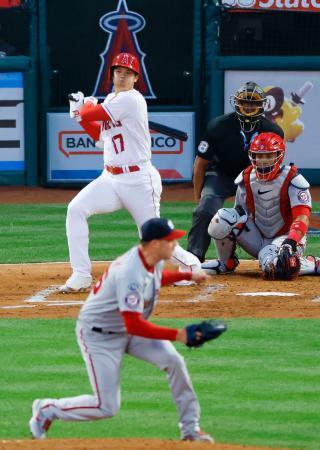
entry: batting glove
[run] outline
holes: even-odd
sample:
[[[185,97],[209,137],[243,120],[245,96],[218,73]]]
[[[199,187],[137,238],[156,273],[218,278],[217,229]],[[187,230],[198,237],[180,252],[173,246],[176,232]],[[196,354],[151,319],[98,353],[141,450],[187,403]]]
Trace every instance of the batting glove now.
[[[72,93],[68,95],[68,97],[70,108],[70,112],[69,110],[70,117],[75,119],[79,122],[81,121],[81,117],[79,112],[84,103],[84,94],[80,91],[76,92],[78,93]]]
[[[94,105],[95,106],[96,106],[98,102],[98,98],[97,100],[96,98],[92,96],[87,96],[89,97],[85,97],[84,100],[84,104],[90,103]]]

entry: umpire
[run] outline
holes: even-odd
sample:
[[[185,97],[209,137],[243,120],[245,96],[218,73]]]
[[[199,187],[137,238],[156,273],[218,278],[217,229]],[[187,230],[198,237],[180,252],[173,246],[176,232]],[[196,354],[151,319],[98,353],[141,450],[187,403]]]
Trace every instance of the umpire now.
[[[253,136],[262,132],[274,132],[283,138],[284,134],[281,127],[263,117],[266,100],[266,96],[262,88],[252,81],[242,86],[230,100],[235,112],[223,115],[211,120],[207,125],[206,136],[199,144],[194,165],[193,181],[195,202],[198,206],[194,209],[192,225],[188,237],[188,251],[194,254],[203,262],[211,240],[207,230],[212,217],[223,205],[226,198],[235,194],[236,190],[234,180],[250,163],[248,155],[248,149]]]

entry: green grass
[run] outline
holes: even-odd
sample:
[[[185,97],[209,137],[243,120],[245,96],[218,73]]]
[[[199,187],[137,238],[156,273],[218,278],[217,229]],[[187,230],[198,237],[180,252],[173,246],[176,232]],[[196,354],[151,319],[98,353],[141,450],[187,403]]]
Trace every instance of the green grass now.
[[[216,441],[260,446],[285,447],[314,450],[319,448],[320,423],[319,419],[320,385],[319,342],[319,320],[259,319],[228,319],[229,331],[217,340],[195,351],[188,351],[185,346],[177,344],[178,349],[186,358],[193,382],[201,404],[203,429],[215,436]],[[91,392],[82,360],[75,340],[73,320],[28,320],[2,319],[0,323],[1,343],[0,357],[1,363],[0,374],[1,378],[0,395],[2,413],[0,439],[20,439],[29,437],[27,425],[30,414],[30,406],[34,398],[72,396]],[[154,367],[130,357],[125,357],[122,375],[122,406],[118,415],[110,420],[80,423],[56,421],[53,425],[48,437],[155,437],[171,439],[178,439],[177,414],[168,389],[165,375]],[[184,326],[191,321],[173,320],[157,321],[170,326]]]
[[[197,351],[189,351],[182,345],[176,345],[186,358],[202,409],[202,428],[215,436],[216,441],[261,446],[296,448],[310,450],[320,449],[320,406],[319,320],[259,319],[228,319],[229,330],[223,337]],[[0,350],[0,396],[1,412],[0,439],[18,439],[30,437],[27,426],[32,400],[38,397],[60,397],[91,393],[85,370],[75,339],[73,320],[27,320],[1,319],[0,324],[1,345]],[[122,408],[114,419],[87,423],[55,422],[49,437],[154,437],[178,439],[177,414],[169,392],[164,374],[144,363],[126,356],[122,374]],[[65,234],[66,205],[51,204],[47,205],[0,205],[0,263],[11,263],[57,261],[68,261],[67,241]],[[137,242],[137,229],[126,210],[115,213],[91,217],[90,222],[90,255],[93,260],[110,260],[121,254]],[[171,218],[178,227],[190,229],[193,205],[189,203],[164,203],[161,210],[162,216]],[[309,238],[307,253],[320,255],[319,237]],[[189,322],[183,320],[166,320],[160,322],[172,326],[182,326]],[[211,257],[215,254],[212,245],[207,257]],[[244,251],[240,251],[240,257],[247,257]],[[181,244],[186,248],[186,237]],[[319,202],[314,208],[320,210]]]
[[[65,229],[66,204],[26,205],[8,205],[2,204],[0,208],[0,263],[42,262],[49,261],[68,261],[68,253]],[[92,260],[111,260],[127,250],[137,242],[137,230],[132,218],[125,210],[110,214],[98,215],[89,218],[90,234],[90,255]],[[177,226],[189,230],[191,226],[193,203],[162,203],[161,216],[171,218]],[[319,237],[310,237],[307,251],[311,254],[320,254]],[[207,254],[208,258],[215,256],[214,245]],[[238,253],[241,259],[249,256],[239,248]],[[181,240],[182,247],[186,248],[186,237]],[[320,209],[320,203],[314,205],[314,209]]]

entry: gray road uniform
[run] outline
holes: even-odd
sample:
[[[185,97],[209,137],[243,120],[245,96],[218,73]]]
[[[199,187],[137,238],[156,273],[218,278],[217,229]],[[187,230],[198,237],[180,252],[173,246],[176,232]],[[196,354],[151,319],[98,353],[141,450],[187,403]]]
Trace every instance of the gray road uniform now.
[[[288,183],[288,178],[291,167],[283,165],[280,176],[271,181],[263,182],[258,180],[254,169],[252,169],[248,181],[250,189],[244,180],[244,171],[234,180],[237,187],[235,202],[235,206],[240,205],[248,215],[244,220],[242,216],[241,222],[245,226],[237,227],[237,223],[226,224],[226,236],[221,239],[214,239],[218,254],[219,260],[225,263],[233,256],[235,249],[235,243],[239,244],[244,250],[259,260],[262,271],[268,263],[274,260],[282,243],[287,237],[292,220],[290,216],[292,208],[299,205],[311,208],[311,198],[309,190],[309,184],[301,174],[297,174]],[[301,267],[300,274],[308,274],[315,272],[315,262],[302,257],[306,244],[305,236],[296,248],[300,255]],[[217,236],[215,216],[209,226],[210,235]],[[229,209],[235,216],[235,222],[237,221],[235,209]],[[251,205],[247,197],[251,196]]]
[[[156,304],[161,282],[163,262],[158,263],[154,268],[154,272],[148,271],[143,262],[139,253],[138,247],[134,247],[112,263],[90,294],[80,313],[76,328],[77,338],[87,370],[93,391],[93,395],[83,395],[75,397],[58,399],[49,399],[43,402],[42,410],[45,410],[47,403],[46,415],[50,420],[55,419],[81,421],[111,417],[116,414],[120,406],[121,397],[120,390],[120,375],[122,359],[125,353],[150,363],[167,372],[167,376],[172,394],[179,412],[180,426],[182,437],[187,435],[199,429],[199,422],[200,410],[184,360],[170,341],[144,338],[128,334],[121,313],[125,311],[142,313],[145,320],[150,316]]]

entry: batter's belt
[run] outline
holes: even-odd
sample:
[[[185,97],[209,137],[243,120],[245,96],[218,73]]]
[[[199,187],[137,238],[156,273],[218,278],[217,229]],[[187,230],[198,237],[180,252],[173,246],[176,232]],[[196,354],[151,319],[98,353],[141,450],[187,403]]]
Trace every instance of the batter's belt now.
[[[140,167],[136,165],[130,166],[113,166],[105,165],[105,169],[112,174],[115,175],[126,173],[135,172],[140,171]]]

